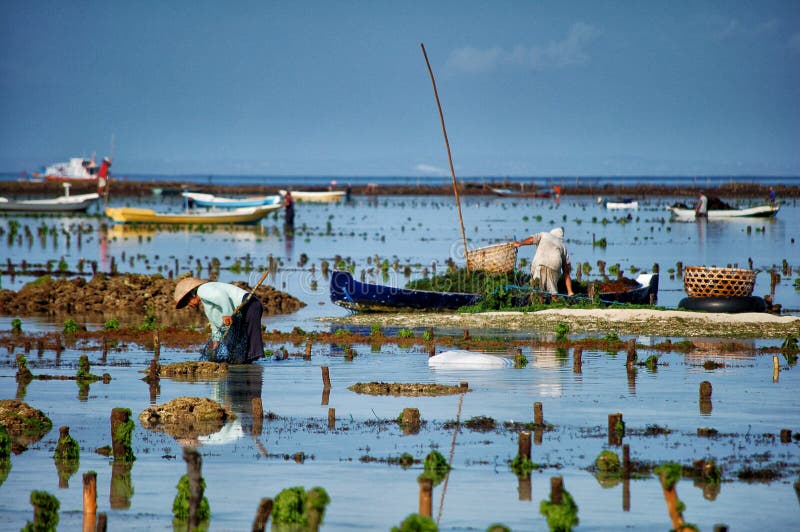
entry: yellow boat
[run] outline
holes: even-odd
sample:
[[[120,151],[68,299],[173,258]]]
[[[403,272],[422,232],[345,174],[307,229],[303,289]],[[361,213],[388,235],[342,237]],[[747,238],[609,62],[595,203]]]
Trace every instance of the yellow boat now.
[[[254,224],[274,210],[281,209],[281,204],[264,206],[222,210],[218,211],[210,210],[189,211],[180,213],[159,213],[150,209],[123,207],[107,207],[104,213],[116,223],[172,224]]]

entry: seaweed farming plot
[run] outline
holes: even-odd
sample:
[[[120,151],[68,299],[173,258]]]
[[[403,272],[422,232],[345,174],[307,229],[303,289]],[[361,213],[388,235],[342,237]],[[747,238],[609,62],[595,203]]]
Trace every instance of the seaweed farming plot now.
[[[221,373],[177,375],[145,380],[154,352],[132,344],[102,360],[100,352],[65,346],[58,359],[48,350],[30,367],[33,375],[75,376],[82,356],[89,356],[91,374],[109,374],[110,382],[93,381],[84,395],[74,379],[34,379],[21,388],[15,380],[18,368],[10,362],[0,367],[0,384],[4,398],[16,398],[47,414],[53,429],[11,455],[0,491],[0,527],[18,529],[33,515],[27,496],[34,490],[45,490],[60,500],[60,528],[75,529],[81,526],[83,498],[80,473],[96,471],[98,511],[106,514],[111,530],[134,530],[170,527],[175,486],[188,469],[182,458],[184,444],[199,449],[213,529],[248,529],[262,500],[293,486],[322,487],[330,497],[322,530],[389,529],[419,510],[420,476],[426,457],[435,450],[453,461],[449,478],[432,487],[432,517],[443,531],[501,523],[513,529],[547,529],[539,504],[550,497],[551,479],[557,477],[576,504],[581,529],[651,530],[669,527],[670,521],[655,466],[670,462],[682,465],[683,475],[676,485],[687,521],[709,531],[718,522],[749,530],[766,521],[788,528],[800,518],[794,484],[800,462],[798,413],[785,399],[798,385],[797,367],[781,360],[776,374],[772,357],[746,350],[728,355],[712,342],[706,354],[665,353],[639,345],[637,363],[627,366],[625,351],[586,349],[541,347],[521,349],[527,364],[493,369],[428,368],[429,351],[419,346],[314,344],[307,358],[300,345],[268,345],[273,352],[290,351],[250,366],[231,367]],[[209,398],[231,409],[235,417],[211,434],[149,430],[137,419],[141,411],[183,397]],[[108,421],[113,409],[130,409],[134,426],[130,446],[136,460],[123,466],[98,451],[112,444]],[[368,382],[433,384],[465,388],[463,393],[442,396],[370,395],[350,391],[351,385]],[[80,445],[80,465],[70,476],[54,466],[53,452],[63,425]],[[597,464],[602,451],[611,451],[629,470],[627,476],[601,470]],[[158,362],[164,367],[195,358],[188,351],[162,348]],[[528,434],[529,467],[512,468],[523,447],[524,434]],[[417,424],[405,424],[407,409],[418,411]]]

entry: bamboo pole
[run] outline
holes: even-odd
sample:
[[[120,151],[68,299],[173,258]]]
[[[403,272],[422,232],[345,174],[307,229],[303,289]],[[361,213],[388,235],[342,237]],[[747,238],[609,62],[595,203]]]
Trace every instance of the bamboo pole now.
[[[445,125],[443,113],[440,102],[437,89],[434,75],[423,43],[420,44],[431,79],[434,93],[439,113],[442,129],[447,151],[448,158],[454,190],[455,197],[458,211],[461,233],[464,247],[465,259],[467,252],[467,244],[460,201],[452,157]],[[469,271],[469,264],[467,260],[466,267],[468,273]]]

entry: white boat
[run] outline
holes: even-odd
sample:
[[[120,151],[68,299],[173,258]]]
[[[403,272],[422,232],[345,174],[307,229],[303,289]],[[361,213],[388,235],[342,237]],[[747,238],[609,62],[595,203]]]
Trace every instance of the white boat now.
[[[598,197],[598,203],[603,204],[604,202],[606,208],[610,210],[623,210],[625,209],[638,210],[638,201],[628,198],[623,199],[616,201],[609,201],[605,200],[601,197]]]
[[[71,158],[68,162],[59,162],[46,167],[43,173],[39,174],[34,174],[34,177],[42,177],[48,180],[62,181],[75,180],[97,180],[100,166],[95,162],[94,158],[87,159],[82,157]]]
[[[206,193],[188,192],[182,192],[182,196],[186,198],[195,205],[201,207],[235,208],[248,207],[254,207],[266,205],[276,205],[281,203],[281,196],[277,195],[251,197],[245,198],[233,198],[221,197]]]
[[[324,191],[307,191],[291,190],[291,196],[295,201],[302,202],[324,202],[337,201],[343,199],[347,195],[345,191],[338,190]],[[286,190],[279,190],[280,196],[285,196],[287,192]]]
[[[0,211],[17,212],[75,212],[86,211],[92,203],[100,198],[99,193],[93,193],[74,195],[69,195],[69,183],[64,183],[65,194],[59,197],[47,199],[16,200],[0,197]]]
[[[767,204],[738,209],[709,210],[707,214],[708,220],[722,220],[740,218],[765,217],[771,217],[776,215],[780,208],[780,203]],[[695,220],[695,212],[694,208],[667,207],[672,213],[675,218],[681,220]]]

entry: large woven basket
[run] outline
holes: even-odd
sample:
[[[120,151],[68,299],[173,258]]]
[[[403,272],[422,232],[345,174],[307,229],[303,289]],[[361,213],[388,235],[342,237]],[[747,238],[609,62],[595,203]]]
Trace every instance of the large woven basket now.
[[[507,273],[511,271],[515,268],[518,248],[514,246],[512,242],[506,242],[483,247],[468,251],[466,252],[467,268],[470,270],[482,270],[491,273]]]
[[[689,297],[734,297],[751,296],[758,271],[753,270],[717,267],[686,266],[683,271],[684,288]]]

